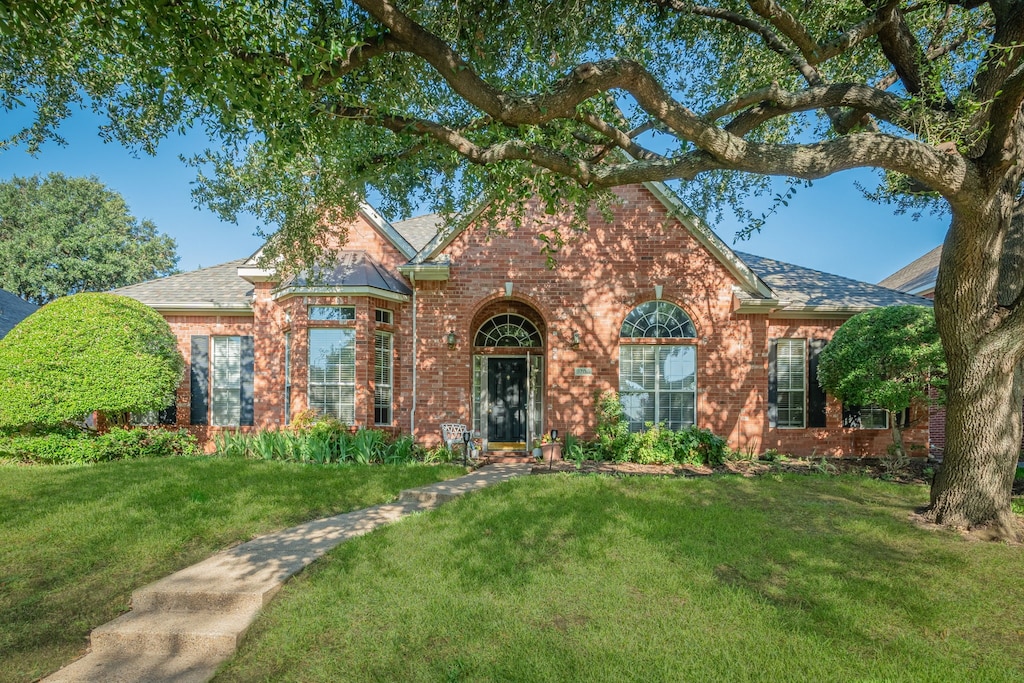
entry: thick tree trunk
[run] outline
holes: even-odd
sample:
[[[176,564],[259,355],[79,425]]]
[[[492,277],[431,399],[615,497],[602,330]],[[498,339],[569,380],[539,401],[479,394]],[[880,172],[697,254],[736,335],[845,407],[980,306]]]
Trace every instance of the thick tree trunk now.
[[[1007,279],[1001,274],[1000,262],[1004,253],[1020,235],[1011,228],[1014,195],[998,193],[987,201],[981,200],[970,211],[958,212],[955,207],[952,226],[945,242],[936,291],[936,319],[945,350],[949,375],[946,411],[946,442],[942,467],[933,482],[929,515],[935,522],[961,528],[988,527],[1001,538],[1018,539],[1018,524],[1010,507],[1013,479],[1021,445],[1021,417],[1024,383],[1020,362],[1024,345],[1024,337],[1013,323],[1012,304],[1008,306]]]
[[[1007,367],[1007,358],[993,354],[979,354],[974,357],[949,359],[950,385],[946,410],[946,446],[942,465],[932,485],[930,514],[936,522],[962,528],[989,526],[1002,538],[1014,539],[1017,533],[1010,505],[1011,493],[1021,439],[1021,417],[1022,395],[1019,369]]]

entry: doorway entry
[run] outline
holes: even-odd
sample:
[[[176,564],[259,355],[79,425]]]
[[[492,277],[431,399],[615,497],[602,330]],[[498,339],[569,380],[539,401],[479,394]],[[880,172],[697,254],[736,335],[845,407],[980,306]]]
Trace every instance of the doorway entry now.
[[[487,362],[487,441],[494,446],[498,444],[525,448],[527,437],[527,410],[528,406],[527,377],[527,359],[523,357],[488,357]]]
[[[531,441],[540,435],[543,424],[543,352],[542,337],[536,325],[526,316],[510,312],[490,316],[478,327],[474,340],[473,373],[473,429],[483,441],[484,449],[488,451],[527,451]]]

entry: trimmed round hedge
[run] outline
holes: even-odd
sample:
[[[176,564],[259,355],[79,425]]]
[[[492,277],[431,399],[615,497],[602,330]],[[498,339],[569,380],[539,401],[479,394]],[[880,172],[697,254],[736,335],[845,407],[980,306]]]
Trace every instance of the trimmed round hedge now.
[[[163,317],[137,300],[111,294],[83,293],[59,299],[43,307],[24,320],[0,341],[0,428],[45,427],[75,421],[95,411],[114,418],[129,412],[144,412],[162,409],[171,403],[184,369],[184,362],[177,348],[176,339]]]

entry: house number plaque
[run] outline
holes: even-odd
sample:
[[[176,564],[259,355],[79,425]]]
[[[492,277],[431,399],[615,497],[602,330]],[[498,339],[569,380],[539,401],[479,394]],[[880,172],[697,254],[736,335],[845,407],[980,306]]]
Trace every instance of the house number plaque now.
[[[578,377],[583,376],[592,376],[592,368],[586,367],[576,367],[574,370],[574,375]]]

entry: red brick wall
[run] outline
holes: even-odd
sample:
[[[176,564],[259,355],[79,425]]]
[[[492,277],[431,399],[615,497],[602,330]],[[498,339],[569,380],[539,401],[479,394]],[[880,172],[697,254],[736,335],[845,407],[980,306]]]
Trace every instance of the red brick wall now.
[[[590,233],[561,250],[556,270],[549,269],[532,230],[500,226],[503,230],[470,229],[458,237],[446,251],[452,257],[451,280],[446,283],[423,283],[418,286],[418,372],[416,436],[426,442],[436,441],[440,422],[471,422],[472,341],[478,325],[503,307],[519,312],[528,305],[544,334],[545,377],[545,428],[586,437],[594,435],[594,394],[618,387],[619,330],[624,317],[637,305],[655,298],[655,285],[663,286],[662,298],[680,305],[696,325],[698,370],[697,424],[728,438],[731,447],[758,451],[773,447],[792,454],[882,455],[892,438],[888,431],[843,429],[841,404],[829,400],[826,429],[776,429],[768,427],[766,413],[768,344],[773,337],[830,338],[842,320],[769,320],[766,316],[738,315],[732,312],[732,286],[738,284],[728,271],[676,222],[668,218],[662,205],[640,185],[619,189],[623,203],[615,208],[612,223],[592,215]],[[919,420],[906,436],[908,443],[923,445],[927,436],[925,421]],[[444,339],[451,329],[460,341],[450,350]],[[574,330],[580,333],[581,343],[576,349],[569,343]],[[591,368],[592,375],[575,377],[576,367]],[[512,298],[505,298],[504,282],[513,282]]]
[[[306,320],[307,305],[339,304],[356,306],[357,382],[356,410],[359,423],[373,425],[373,358],[374,308],[393,310],[394,354],[394,430],[413,433],[422,443],[438,443],[441,422],[471,423],[473,338],[480,324],[496,313],[515,312],[530,318],[542,333],[543,347],[532,352],[544,356],[544,428],[585,437],[594,435],[594,398],[598,392],[618,389],[619,330],[626,315],[637,305],[656,298],[655,286],[662,286],[662,298],[683,307],[695,324],[697,357],[697,424],[727,438],[732,447],[759,452],[769,448],[800,455],[882,455],[892,438],[888,431],[843,429],[841,406],[833,399],[827,405],[826,429],[774,429],[766,423],[769,340],[780,337],[830,339],[842,320],[775,320],[763,315],[741,315],[733,313],[733,276],[640,185],[618,189],[622,202],[614,208],[611,222],[594,213],[589,233],[570,240],[557,256],[557,267],[550,269],[535,232],[537,223],[557,224],[559,218],[536,213],[519,232],[507,224],[494,231],[478,225],[459,235],[445,251],[453,259],[449,282],[417,282],[416,391],[412,385],[412,305],[363,297],[292,297],[274,301],[269,283],[255,286],[254,318],[168,316],[188,362],[190,334],[253,334],[256,338],[256,424],[271,429],[284,424],[284,332],[292,332],[292,416],[306,408],[307,330],[323,324]],[[348,227],[346,249],[362,249],[391,269],[406,259],[361,217]],[[927,422],[922,415],[906,436],[909,444],[927,444]],[[188,378],[179,391],[179,422],[188,423]],[[457,336],[454,349],[446,342],[450,330]],[[512,297],[505,297],[505,282],[513,282]],[[591,375],[576,376],[575,368],[589,368]],[[575,331],[581,336],[578,347],[570,342]]]

